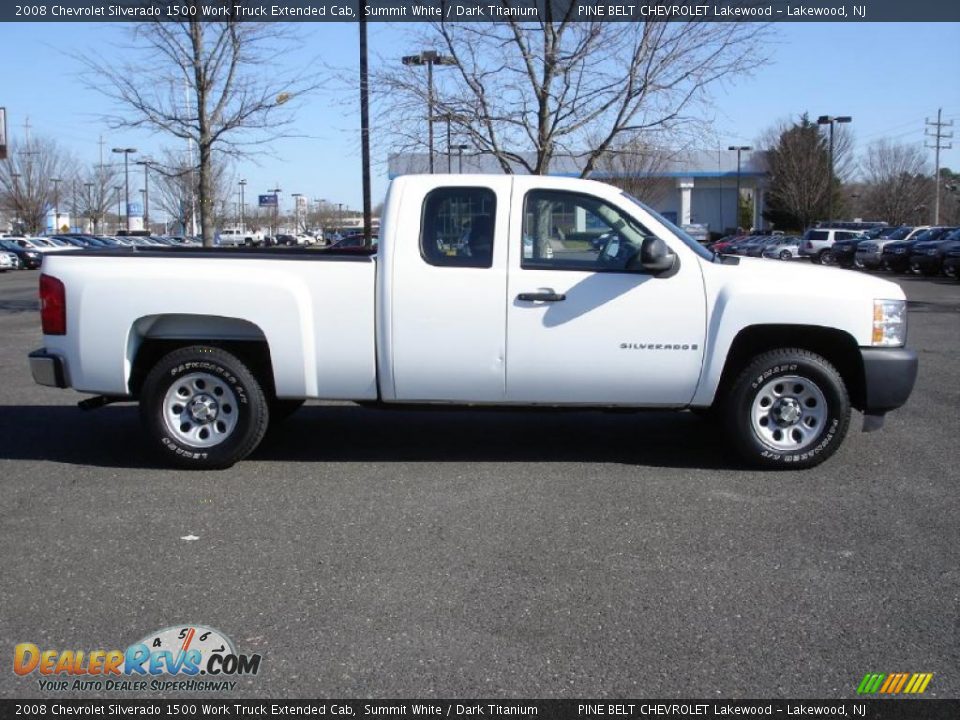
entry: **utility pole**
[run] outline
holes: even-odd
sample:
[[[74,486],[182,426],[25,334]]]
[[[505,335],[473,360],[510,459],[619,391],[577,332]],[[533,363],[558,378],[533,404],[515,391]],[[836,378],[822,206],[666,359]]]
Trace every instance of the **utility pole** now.
[[[240,193],[240,229],[242,233],[245,232],[245,198],[244,193],[247,182],[246,178],[239,181]]]
[[[933,139],[933,145],[925,143],[925,147],[935,149],[935,170],[934,174],[935,188],[935,195],[933,221],[934,226],[940,224],[940,199],[941,195],[940,166],[940,150],[952,149],[952,143],[943,142],[953,137],[953,133],[944,133],[944,128],[953,126],[953,121],[942,121],[942,108],[938,108],[936,123],[926,119],[925,136]]]
[[[54,188],[54,233],[59,233],[59,184],[62,180],[59,178],[51,178],[50,180]]]

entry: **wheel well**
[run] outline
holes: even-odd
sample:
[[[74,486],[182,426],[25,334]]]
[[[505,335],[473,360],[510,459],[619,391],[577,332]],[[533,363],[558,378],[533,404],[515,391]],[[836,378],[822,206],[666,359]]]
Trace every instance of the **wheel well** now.
[[[156,339],[146,338],[138,349],[133,362],[129,383],[130,393],[137,398],[145,378],[160,359],[169,353],[180,348],[198,345],[219,348],[234,355],[244,363],[261,384],[264,392],[268,397],[275,395],[275,389],[273,377],[272,362],[267,342],[254,340],[230,340],[202,341],[195,339]]]
[[[738,333],[730,347],[715,397],[720,397],[729,389],[738,374],[752,357],[767,351],[782,348],[801,348],[820,355],[835,367],[846,385],[853,407],[862,409],[865,397],[863,361],[856,340],[847,332],[833,328],[801,325],[758,325],[745,328]]]

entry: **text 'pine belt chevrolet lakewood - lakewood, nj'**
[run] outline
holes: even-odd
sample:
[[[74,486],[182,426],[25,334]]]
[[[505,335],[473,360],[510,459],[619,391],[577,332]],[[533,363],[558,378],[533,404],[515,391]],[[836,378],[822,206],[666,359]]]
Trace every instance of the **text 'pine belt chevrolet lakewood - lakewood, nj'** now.
[[[847,431],[853,406],[865,414],[864,429],[880,428],[884,414],[906,402],[917,374],[917,356],[905,347],[907,314],[904,294],[896,284],[836,269],[714,255],[648,207],[612,186],[591,181],[533,176],[401,176],[388,190],[377,252],[178,248],[89,250],[45,256],[40,283],[44,348],[29,355],[36,382],[99,395],[80,404],[89,407],[117,400],[138,400],[149,443],[173,465],[223,469],[254,451],[269,425],[295,410],[305,399],[350,400],[374,406],[416,405],[694,409],[723,426],[736,450],[752,465],[774,468],[813,467],[834,453]]]

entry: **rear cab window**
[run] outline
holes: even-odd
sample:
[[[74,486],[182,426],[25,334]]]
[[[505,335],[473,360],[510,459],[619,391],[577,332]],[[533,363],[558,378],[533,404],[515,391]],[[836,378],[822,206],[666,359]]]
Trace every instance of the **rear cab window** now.
[[[445,187],[432,190],[424,198],[421,219],[420,248],[421,257],[428,264],[440,267],[457,267],[488,268],[492,267],[496,202],[496,194],[492,189],[481,187]]]

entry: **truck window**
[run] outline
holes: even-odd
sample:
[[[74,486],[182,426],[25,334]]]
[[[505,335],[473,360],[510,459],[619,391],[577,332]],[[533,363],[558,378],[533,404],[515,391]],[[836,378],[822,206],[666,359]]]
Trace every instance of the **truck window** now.
[[[496,206],[496,195],[492,189],[478,187],[446,187],[433,190],[424,199],[421,224],[420,249],[424,261],[435,266],[490,268],[492,263]]]
[[[548,269],[590,271],[625,271],[628,263],[639,250],[643,239],[654,235],[638,222],[615,207],[595,197],[571,192],[548,190],[534,190],[525,195],[521,267],[527,269]]]

